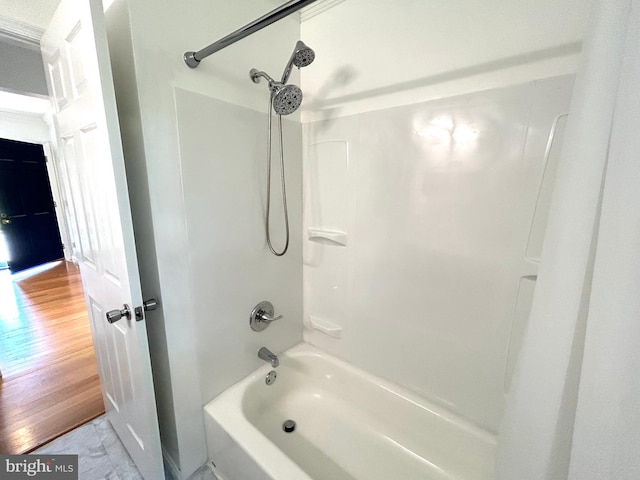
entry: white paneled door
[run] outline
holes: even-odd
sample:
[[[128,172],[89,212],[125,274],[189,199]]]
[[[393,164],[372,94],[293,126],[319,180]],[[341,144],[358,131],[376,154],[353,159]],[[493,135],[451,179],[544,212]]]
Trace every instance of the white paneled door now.
[[[77,225],[76,250],[90,316],[104,399],[108,417],[145,479],[155,480],[164,478],[158,425],[145,321],[137,321],[133,310],[142,304],[142,299],[124,164],[101,0],[62,0],[41,42],[50,93],[55,106],[55,121],[60,155],[64,156],[70,190],[68,199]],[[106,312],[115,309],[124,310],[124,304],[130,306],[131,318],[124,317],[112,323],[106,321]]]

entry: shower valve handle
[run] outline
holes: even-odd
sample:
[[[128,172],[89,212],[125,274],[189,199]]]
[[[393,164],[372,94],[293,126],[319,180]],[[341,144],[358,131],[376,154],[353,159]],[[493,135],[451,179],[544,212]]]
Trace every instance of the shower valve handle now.
[[[273,317],[268,314],[264,312],[260,312],[258,313],[259,321],[269,323],[280,319],[283,318],[283,315],[278,315],[277,317]]]
[[[274,308],[272,304],[266,300],[256,305],[252,311],[250,317],[250,326],[252,330],[259,332],[265,329],[273,322],[282,318],[283,318],[283,315],[274,316]]]

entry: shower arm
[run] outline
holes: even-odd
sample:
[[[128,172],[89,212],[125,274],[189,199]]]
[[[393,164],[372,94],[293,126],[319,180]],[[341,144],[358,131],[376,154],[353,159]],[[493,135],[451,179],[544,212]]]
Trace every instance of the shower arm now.
[[[286,84],[293,68],[296,51],[294,50],[286,66],[282,76],[281,82],[282,84]]]
[[[192,51],[185,52],[183,57],[186,64],[192,68],[196,68],[203,59],[212,54],[279,20],[287,16],[316,1],[317,0],[291,0],[286,3],[264,15],[256,20],[229,34],[210,45],[196,52]]]
[[[260,83],[260,77],[265,78],[268,82],[270,90],[275,86],[282,86],[283,84],[275,81],[272,77],[265,73],[267,72],[259,71],[255,68],[250,70],[250,76],[251,80],[255,83]]]

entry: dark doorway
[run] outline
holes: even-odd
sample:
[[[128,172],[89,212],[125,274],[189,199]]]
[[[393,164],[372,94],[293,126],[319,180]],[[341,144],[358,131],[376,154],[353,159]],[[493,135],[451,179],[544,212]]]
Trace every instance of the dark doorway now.
[[[0,226],[9,252],[8,265],[10,270],[15,272],[63,258],[63,250],[46,164],[46,160],[42,145],[0,139]]]

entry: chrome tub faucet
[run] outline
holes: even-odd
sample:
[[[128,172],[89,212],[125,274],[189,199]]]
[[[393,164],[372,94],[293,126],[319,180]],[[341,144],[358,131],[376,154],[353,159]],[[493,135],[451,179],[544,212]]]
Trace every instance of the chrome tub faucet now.
[[[277,368],[279,364],[279,360],[277,356],[268,349],[265,347],[261,347],[258,353],[258,357],[267,362],[270,363],[273,368]]]

